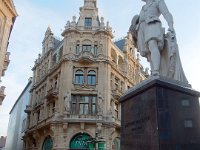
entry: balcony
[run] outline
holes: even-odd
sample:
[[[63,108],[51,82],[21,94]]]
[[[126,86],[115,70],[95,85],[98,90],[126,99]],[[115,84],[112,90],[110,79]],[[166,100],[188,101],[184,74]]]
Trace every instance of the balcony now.
[[[6,87],[2,86],[0,88],[0,105],[1,105],[6,95],[4,93],[5,88]]]
[[[83,63],[93,63],[94,61],[95,56],[90,50],[87,50],[80,52],[78,55],[77,54],[75,59]]]
[[[47,93],[46,98],[49,99],[53,99],[58,98],[58,88],[54,88],[52,87],[51,89],[47,91]]]
[[[25,113],[30,114],[32,109],[31,110],[31,106],[30,105],[26,105],[26,109],[24,111]]]

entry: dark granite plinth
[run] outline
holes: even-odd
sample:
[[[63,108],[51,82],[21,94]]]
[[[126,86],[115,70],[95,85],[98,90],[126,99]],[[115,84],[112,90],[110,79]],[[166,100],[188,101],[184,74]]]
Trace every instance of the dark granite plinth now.
[[[174,81],[171,81],[160,78],[151,78],[136,86],[131,89],[120,99],[121,105],[122,118],[121,125],[121,150],[200,150],[200,114],[199,99],[200,93],[192,89]]]

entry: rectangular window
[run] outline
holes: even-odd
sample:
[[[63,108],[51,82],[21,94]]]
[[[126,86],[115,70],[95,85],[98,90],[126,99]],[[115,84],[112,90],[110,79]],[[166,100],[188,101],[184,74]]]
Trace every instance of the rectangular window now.
[[[80,45],[78,43],[76,46],[76,53],[77,55],[80,51]]]
[[[96,114],[96,96],[80,95],[72,95],[72,99],[71,112],[73,114],[88,115],[86,114]]]
[[[92,25],[92,18],[85,18],[85,26],[87,27],[91,27]]]
[[[95,45],[94,48],[94,55],[97,55],[97,45]]]
[[[83,52],[86,51],[91,51],[91,47],[92,49],[91,45],[83,45],[82,48]]]
[[[92,110],[91,108],[92,114],[96,114],[96,96],[92,96]]]

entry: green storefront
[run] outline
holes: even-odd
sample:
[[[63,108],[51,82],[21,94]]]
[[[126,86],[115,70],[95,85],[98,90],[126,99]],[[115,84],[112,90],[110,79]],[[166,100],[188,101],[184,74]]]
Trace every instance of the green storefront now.
[[[97,141],[89,135],[85,133],[80,133],[73,137],[70,143],[70,150],[95,150],[95,146],[98,147],[98,150],[104,150],[104,146],[105,142],[101,141]]]

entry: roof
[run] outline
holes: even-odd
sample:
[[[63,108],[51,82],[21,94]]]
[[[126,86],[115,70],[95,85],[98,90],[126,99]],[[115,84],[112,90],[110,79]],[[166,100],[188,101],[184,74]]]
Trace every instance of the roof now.
[[[122,39],[115,42],[113,43],[122,51],[124,51],[125,39],[125,38]]]

